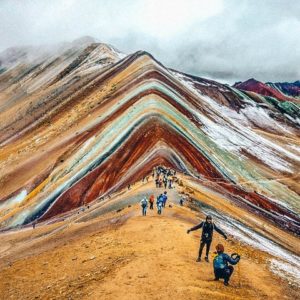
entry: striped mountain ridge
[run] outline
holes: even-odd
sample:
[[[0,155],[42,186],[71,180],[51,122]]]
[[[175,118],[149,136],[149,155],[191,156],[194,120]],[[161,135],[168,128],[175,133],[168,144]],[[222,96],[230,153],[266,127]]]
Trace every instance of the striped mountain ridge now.
[[[203,185],[222,193],[236,205],[263,217],[292,232],[300,235],[299,176],[299,115],[293,105],[281,107],[273,99],[257,94],[250,93],[210,80],[189,75],[166,67],[144,50],[125,56],[112,47],[97,43],[92,43],[83,47],[68,49],[57,55],[41,60],[10,66],[0,74],[0,129],[0,168],[1,172],[0,211],[0,226],[5,229],[29,223],[35,220],[42,221],[55,218],[80,206],[104,198],[149,174],[156,165],[165,165],[192,177]]]
[[[299,105],[300,103],[300,82],[296,81],[292,83],[284,82],[282,83],[278,82],[274,83],[270,82],[264,83],[257,80],[253,78],[250,79],[243,82],[238,82],[234,84],[234,87],[245,91],[254,92],[264,96],[268,96],[273,97],[280,101],[288,101],[293,102]]]

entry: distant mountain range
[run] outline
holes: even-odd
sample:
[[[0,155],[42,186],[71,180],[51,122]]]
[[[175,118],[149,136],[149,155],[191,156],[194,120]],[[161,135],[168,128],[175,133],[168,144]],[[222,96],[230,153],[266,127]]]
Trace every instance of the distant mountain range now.
[[[264,96],[274,97],[281,101],[290,101],[300,103],[300,82],[299,80],[292,83],[285,82],[281,83],[279,82],[275,83],[269,82],[265,83],[258,81],[252,78],[248,80],[243,82],[238,82],[233,85],[236,88],[246,91],[254,92]]]

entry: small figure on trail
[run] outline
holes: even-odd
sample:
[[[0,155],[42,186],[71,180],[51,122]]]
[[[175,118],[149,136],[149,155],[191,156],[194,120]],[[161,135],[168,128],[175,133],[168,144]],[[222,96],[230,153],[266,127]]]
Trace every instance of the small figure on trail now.
[[[168,197],[167,196],[167,192],[165,191],[163,195],[162,193],[163,207],[165,207]]]
[[[172,185],[173,181],[172,179],[169,179],[169,189],[172,189]]]
[[[180,206],[183,206],[184,200],[181,196],[179,203],[180,203]]]
[[[162,182],[163,184],[162,178],[160,178],[159,182],[159,186],[161,189],[162,186]]]
[[[144,197],[140,202],[142,209],[142,215],[145,216],[146,216],[147,209],[148,203],[148,201],[146,197]]]
[[[236,252],[230,256],[228,254],[224,253],[224,247],[221,243],[216,246],[217,254],[213,261],[214,270],[215,278],[214,280],[217,281],[221,278],[225,279],[224,280],[224,285],[228,287],[229,281],[229,280],[234,270],[233,266],[228,266],[228,263],[234,265],[238,263],[240,259],[240,254],[239,256]]]
[[[147,184],[149,181],[149,176],[147,176],[146,178]]]
[[[128,187],[128,191],[129,190],[131,189],[131,185],[129,183],[127,187]]]
[[[151,194],[149,198],[150,208],[152,210],[153,210],[154,200],[155,198],[153,194]]]
[[[192,231],[199,229],[203,227],[202,232],[200,245],[199,249],[199,253],[198,257],[196,261],[199,262],[201,261],[202,252],[205,245],[206,245],[206,252],[205,261],[209,263],[208,256],[213,236],[213,231],[215,230],[225,238],[226,241],[227,237],[225,233],[215,225],[212,221],[212,216],[208,215],[207,215],[205,223],[204,221],[197,225],[187,230],[188,235],[189,234],[191,230]]]
[[[157,177],[155,180],[156,188],[159,188],[159,179]]]
[[[33,229],[35,229],[37,221],[35,219],[32,224]]]
[[[168,180],[166,176],[164,176],[163,181],[165,190],[167,187]]]
[[[163,196],[161,193],[157,198],[157,203],[156,201],[157,209],[159,211],[157,211],[159,215],[161,214],[163,205]]]

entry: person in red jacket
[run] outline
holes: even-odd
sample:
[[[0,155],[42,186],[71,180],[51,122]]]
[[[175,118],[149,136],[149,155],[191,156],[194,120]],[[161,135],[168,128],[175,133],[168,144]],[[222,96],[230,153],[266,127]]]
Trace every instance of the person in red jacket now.
[[[149,198],[150,207],[149,207],[152,211],[153,209],[153,207],[155,198],[153,194],[151,194]]]

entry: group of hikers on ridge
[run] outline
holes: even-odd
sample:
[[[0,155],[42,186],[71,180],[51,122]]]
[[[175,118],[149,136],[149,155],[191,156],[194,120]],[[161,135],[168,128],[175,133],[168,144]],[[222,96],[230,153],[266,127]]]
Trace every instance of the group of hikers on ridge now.
[[[175,170],[166,168],[162,166],[158,166],[158,167],[153,168],[152,174],[153,180],[154,178],[156,188],[160,188],[164,187],[166,190],[167,188],[171,189],[174,187],[173,185],[176,179],[176,172]]]
[[[154,204],[155,198],[153,194],[151,194],[148,201],[147,197],[143,197],[141,201],[140,202],[142,210],[142,215],[146,217],[148,205],[149,202],[150,208],[152,211],[154,208]],[[157,212],[160,215],[162,213],[162,209],[165,208],[168,197],[167,196],[167,191],[164,191],[164,193],[161,193],[159,196],[158,195],[156,200]]]
[[[215,279],[213,280],[217,281],[221,278],[225,279],[224,280],[224,284],[226,287],[229,283],[229,280],[234,270],[233,265],[237,264],[240,260],[240,256],[235,253],[230,256],[224,252],[224,247],[221,243],[216,246],[216,255],[213,260],[213,263]],[[214,230],[215,230],[224,237],[225,241],[227,238],[226,234],[212,222],[212,216],[207,215],[206,220],[195,226],[187,230],[188,235],[192,231],[202,228],[202,232],[201,237],[198,257],[196,261],[200,262],[204,246],[206,245],[206,252],[205,261],[209,262],[208,256],[209,254],[210,246],[212,242],[213,234]]]

